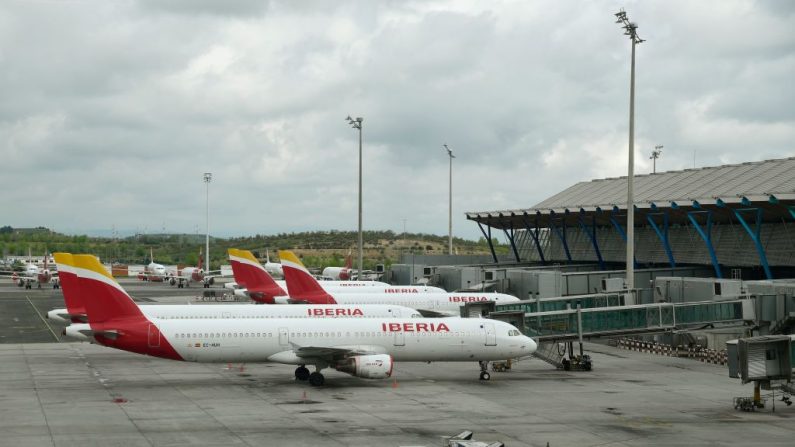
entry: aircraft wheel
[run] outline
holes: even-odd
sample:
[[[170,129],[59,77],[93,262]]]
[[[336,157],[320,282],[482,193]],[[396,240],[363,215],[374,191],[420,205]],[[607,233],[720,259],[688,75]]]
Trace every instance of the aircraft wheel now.
[[[482,381],[486,381],[490,380],[490,374],[487,372],[484,371],[480,373],[480,380]]]
[[[295,371],[295,378],[298,380],[302,381],[306,381],[310,378],[310,373],[308,369],[304,366],[299,366]]]
[[[309,374],[308,380],[311,385],[314,386],[318,387],[323,385],[325,381],[324,376],[320,373],[316,372]]]

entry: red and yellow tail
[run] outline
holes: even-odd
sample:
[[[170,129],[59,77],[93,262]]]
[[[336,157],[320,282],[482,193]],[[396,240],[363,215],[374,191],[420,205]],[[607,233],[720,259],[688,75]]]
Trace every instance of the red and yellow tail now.
[[[80,292],[84,298],[84,302],[90,323],[100,323],[114,319],[139,318],[145,319],[139,308],[130,297],[94,255],[81,254],[72,256],[75,271],[79,279]]]
[[[79,280],[76,271],[72,254],[68,253],[53,253],[54,258],[58,272],[59,280],[67,311],[71,315],[86,315],[86,309],[82,296],[79,291],[80,289]]]
[[[275,302],[273,297],[286,296],[287,292],[282,289],[253,255],[250,251],[230,248],[228,253],[234,276],[236,282],[247,289],[249,296],[255,301],[271,304]]]
[[[287,284],[289,295],[292,300],[300,301],[304,301],[311,304],[336,304],[335,300],[329,293],[325,291],[292,251],[279,250],[279,255],[283,269],[285,280]]]
[[[83,297],[90,326],[94,337],[100,344],[132,352],[177,360],[184,360],[174,349],[167,338],[161,333],[156,323],[148,320],[133,300],[104,267],[94,255],[71,255],[78,279],[79,292]]]

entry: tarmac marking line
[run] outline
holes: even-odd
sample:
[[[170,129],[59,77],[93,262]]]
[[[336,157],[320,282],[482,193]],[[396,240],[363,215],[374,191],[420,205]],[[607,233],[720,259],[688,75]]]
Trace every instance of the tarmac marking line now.
[[[60,340],[49,324],[47,323],[46,319],[42,316],[38,310],[29,298],[27,295],[25,298],[34,310],[35,311],[37,315],[45,325],[56,341],[56,342],[60,342]]]

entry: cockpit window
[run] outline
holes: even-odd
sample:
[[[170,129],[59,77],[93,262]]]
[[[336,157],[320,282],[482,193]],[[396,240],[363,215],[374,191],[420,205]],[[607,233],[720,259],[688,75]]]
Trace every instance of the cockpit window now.
[[[520,331],[516,330],[510,330],[508,334],[510,336],[519,336],[521,335]]]

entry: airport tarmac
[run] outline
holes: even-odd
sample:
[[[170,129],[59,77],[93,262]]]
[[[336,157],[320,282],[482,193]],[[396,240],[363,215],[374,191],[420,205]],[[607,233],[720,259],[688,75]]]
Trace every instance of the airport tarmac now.
[[[15,331],[4,327],[0,347],[0,446],[159,446],[163,445],[416,446],[445,446],[444,437],[470,429],[480,441],[502,441],[507,446],[722,446],[747,444],[790,447],[795,437],[795,408],[776,401],[776,411],[740,412],[733,409],[732,397],[751,395],[751,386],[727,377],[727,367],[616,349],[605,345],[586,344],[595,364],[592,372],[563,372],[537,359],[522,360],[508,372],[492,374],[491,382],[479,382],[476,363],[396,364],[394,379],[371,381],[325,369],[326,387],[314,388],[293,379],[293,366],[270,364],[231,365],[183,363],[137,355],[85,343],[56,343],[46,327],[36,329],[35,311],[46,313],[47,306],[62,307],[57,290],[28,291],[0,285],[0,310],[5,326],[17,319]],[[166,301],[183,301],[202,292],[154,284],[124,284],[136,298],[158,302],[170,292],[181,296]]]

